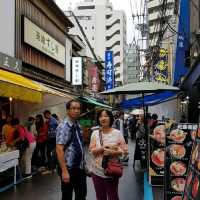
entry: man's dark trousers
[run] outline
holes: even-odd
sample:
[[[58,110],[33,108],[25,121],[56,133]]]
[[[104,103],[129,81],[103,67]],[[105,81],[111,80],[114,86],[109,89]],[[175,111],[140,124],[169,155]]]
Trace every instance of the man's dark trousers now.
[[[61,181],[62,199],[63,200],[72,200],[72,195],[74,190],[75,194],[75,200],[86,200],[87,192],[86,177],[85,170],[79,169],[70,169],[72,170],[68,170],[70,175],[70,181],[69,183],[65,183]]]

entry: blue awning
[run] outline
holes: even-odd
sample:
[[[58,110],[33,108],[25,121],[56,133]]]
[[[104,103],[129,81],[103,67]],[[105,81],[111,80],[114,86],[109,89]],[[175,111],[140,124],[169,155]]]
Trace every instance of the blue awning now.
[[[151,106],[159,104],[172,99],[177,95],[177,92],[170,92],[166,91],[168,92],[163,92],[155,94],[145,96],[144,98],[144,102],[145,106]],[[131,108],[135,108],[142,107],[143,103],[143,101],[142,97],[137,97],[139,98],[128,99],[130,100],[125,100],[121,102],[120,107],[127,109]]]

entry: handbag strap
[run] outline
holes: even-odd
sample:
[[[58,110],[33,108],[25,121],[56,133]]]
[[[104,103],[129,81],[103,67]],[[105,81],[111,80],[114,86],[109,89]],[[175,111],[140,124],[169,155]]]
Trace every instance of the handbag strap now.
[[[99,129],[99,135],[100,145],[103,146],[102,131],[103,130]]]

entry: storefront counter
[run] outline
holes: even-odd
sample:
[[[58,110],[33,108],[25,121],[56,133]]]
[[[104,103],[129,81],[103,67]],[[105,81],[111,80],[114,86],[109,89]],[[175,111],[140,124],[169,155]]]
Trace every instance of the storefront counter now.
[[[19,151],[17,150],[14,151],[1,153],[0,156],[0,173],[1,173],[13,167],[14,167],[14,176],[13,183],[11,184],[0,188],[0,192],[2,192],[11,187],[17,183],[16,177],[16,173],[17,167],[19,163]]]

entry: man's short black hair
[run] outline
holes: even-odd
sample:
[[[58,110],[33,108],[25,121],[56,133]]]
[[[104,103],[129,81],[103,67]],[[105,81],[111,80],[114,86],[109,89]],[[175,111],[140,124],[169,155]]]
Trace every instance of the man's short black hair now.
[[[111,111],[110,111],[106,109],[102,109],[102,110],[98,112],[97,117],[97,124],[100,125],[100,121],[99,120],[101,114],[103,114],[101,113],[105,111],[108,116],[110,119],[110,124],[109,124],[111,128],[112,126],[114,121],[114,117]]]
[[[80,101],[76,99],[73,99],[69,101],[66,103],[66,110],[69,110],[71,106],[72,103],[75,102],[80,104],[81,107],[81,105]]]
[[[49,114],[51,115],[51,112],[49,110],[45,110],[43,113],[44,115]]]

